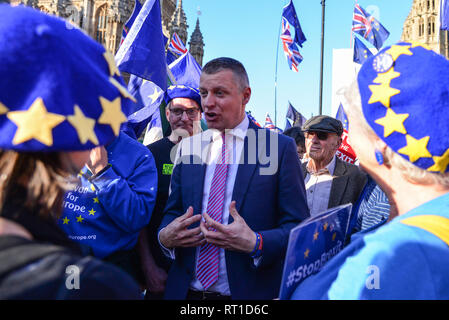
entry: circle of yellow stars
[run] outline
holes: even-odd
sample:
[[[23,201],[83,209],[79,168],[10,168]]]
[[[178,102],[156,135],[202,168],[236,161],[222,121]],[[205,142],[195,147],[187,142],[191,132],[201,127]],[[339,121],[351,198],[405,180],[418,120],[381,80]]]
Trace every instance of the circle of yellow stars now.
[[[127,116],[121,111],[121,98],[118,97],[111,101],[101,96],[98,99],[102,108],[102,113],[97,121],[93,118],[86,116],[78,105],[74,104],[74,114],[66,116],[48,111],[44,101],[42,97],[37,97],[31,104],[27,110],[10,111],[7,106],[0,102],[0,116],[5,114],[8,119],[15,124],[17,128],[12,141],[12,145],[17,145],[34,139],[47,146],[52,146],[54,142],[53,138],[53,129],[63,122],[67,120],[76,131],[81,144],[85,144],[89,141],[95,145],[99,144],[98,138],[94,130],[96,123],[108,125],[111,127],[115,135],[118,136],[121,124],[127,121]],[[109,81],[118,91],[121,96],[136,101],[135,99],[113,76],[120,76],[120,73],[115,63],[114,58],[110,52],[104,51],[103,56],[108,65],[109,73]]]
[[[417,138],[410,135],[407,131],[404,122],[410,116],[408,113],[400,114],[395,113],[391,108],[391,98],[396,95],[400,94],[400,89],[391,87],[391,81],[396,78],[400,77],[400,73],[394,70],[394,65],[390,69],[382,73],[378,73],[372,84],[368,86],[371,92],[371,95],[368,104],[379,103],[386,107],[386,111],[385,116],[377,119],[374,122],[384,127],[384,138],[386,138],[395,132],[405,135],[406,141],[406,145],[397,151],[398,153],[409,156],[409,161],[413,163],[422,158],[432,158],[434,162],[433,166],[427,168],[428,171],[444,173],[449,165],[449,149],[446,150],[442,156],[433,156],[429,151],[427,147],[429,142],[430,136],[426,136],[421,138]],[[393,45],[386,51],[392,58],[395,62],[401,55],[412,56],[411,48],[421,47],[427,50],[432,50],[427,45],[417,42],[410,42],[410,45]]]
[[[325,223],[321,225],[322,227],[322,231],[323,233],[329,229],[329,232],[332,233],[331,239],[334,241],[336,240],[337,233],[332,230],[334,229],[332,223],[331,225],[326,221]],[[317,228],[313,234],[313,242],[317,241],[320,235],[320,233]],[[304,253],[304,258],[306,259],[308,258],[310,253],[310,249],[308,248],[307,247]]]

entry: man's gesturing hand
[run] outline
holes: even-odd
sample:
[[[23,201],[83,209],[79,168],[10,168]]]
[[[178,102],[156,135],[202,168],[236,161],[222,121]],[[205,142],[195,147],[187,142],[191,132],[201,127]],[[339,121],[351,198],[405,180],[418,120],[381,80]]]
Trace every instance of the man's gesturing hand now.
[[[234,220],[231,224],[224,225],[214,220],[207,215],[207,213],[202,213],[205,221],[201,221],[200,228],[207,242],[219,247],[236,251],[252,252],[255,246],[258,237],[255,234],[248,226],[242,217],[238,213],[235,207],[235,201],[232,201],[229,208],[229,211]]]
[[[198,227],[191,229],[186,229],[193,223],[197,222],[201,219],[201,215],[193,215],[193,208],[189,207],[185,214],[175,219],[169,224],[164,228],[161,231],[159,235],[160,242],[167,248],[184,247],[194,247],[203,245],[205,242],[204,236],[201,234],[200,227]]]

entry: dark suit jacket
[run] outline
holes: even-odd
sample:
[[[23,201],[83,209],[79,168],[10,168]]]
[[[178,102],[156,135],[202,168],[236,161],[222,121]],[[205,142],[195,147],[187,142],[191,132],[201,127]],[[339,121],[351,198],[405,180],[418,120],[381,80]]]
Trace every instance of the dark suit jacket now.
[[[291,138],[259,128],[250,121],[248,133],[245,139],[243,152],[244,162],[240,162],[236,177],[232,199],[236,201],[236,209],[248,225],[253,231],[260,232],[263,238],[263,254],[260,264],[255,268],[252,257],[247,253],[226,250],[225,255],[228,278],[232,299],[272,299],[278,297],[290,230],[309,216],[303,179],[295,144]],[[159,230],[166,226],[177,217],[184,214],[189,206],[193,206],[194,214],[201,214],[203,189],[206,165],[199,156],[188,152],[180,158],[174,169],[171,182],[171,192],[165,210],[165,214]],[[194,276],[196,263],[195,258],[196,248],[177,248],[175,260],[169,272],[165,295],[165,299],[185,299],[191,282]],[[182,141],[178,152],[184,153],[183,148],[188,149],[193,137]],[[260,174],[275,163],[277,167],[272,174]],[[201,145],[202,155],[206,154],[204,150],[210,142],[206,141]],[[272,163],[267,164],[265,153],[273,157]],[[229,216],[229,225],[234,220]],[[198,223],[191,226],[197,227]]]
[[[334,178],[332,182],[329,200],[328,204],[328,208],[332,208],[341,205],[349,203],[355,204],[367,180],[366,174],[360,170],[358,166],[342,161],[337,156],[334,174]],[[307,173],[306,167],[308,163],[303,163],[302,166],[304,180]]]

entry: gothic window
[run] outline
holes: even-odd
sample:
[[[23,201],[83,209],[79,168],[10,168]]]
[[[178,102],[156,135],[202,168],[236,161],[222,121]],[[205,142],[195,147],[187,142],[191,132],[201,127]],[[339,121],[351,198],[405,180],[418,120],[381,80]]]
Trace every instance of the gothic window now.
[[[430,10],[430,0],[427,0],[427,10]]]
[[[422,18],[420,18],[419,23],[419,37],[423,36],[424,34],[424,19]]]
[[[96,40],[100,43],[105,44],[106,38],[106,32],[108,19],[107,14],[107,7],[108,6],[104,5],[98,9],[96,19]]]
[[[432,0],[432,9],[435,10],[435,0]]]

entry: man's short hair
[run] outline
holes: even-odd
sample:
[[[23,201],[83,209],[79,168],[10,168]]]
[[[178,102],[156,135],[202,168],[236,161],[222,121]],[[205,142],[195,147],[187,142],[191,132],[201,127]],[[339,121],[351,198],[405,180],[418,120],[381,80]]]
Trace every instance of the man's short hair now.
[[[247,87],[249,87],[249,80],[248,75],[242,63],[232,58],[226,57],[220,57],[210,61],[202,68],[202,72],[208,74],[214,74],[220,71],[225,70],[231,70],[238,79],[240,86],[242,90]]]

